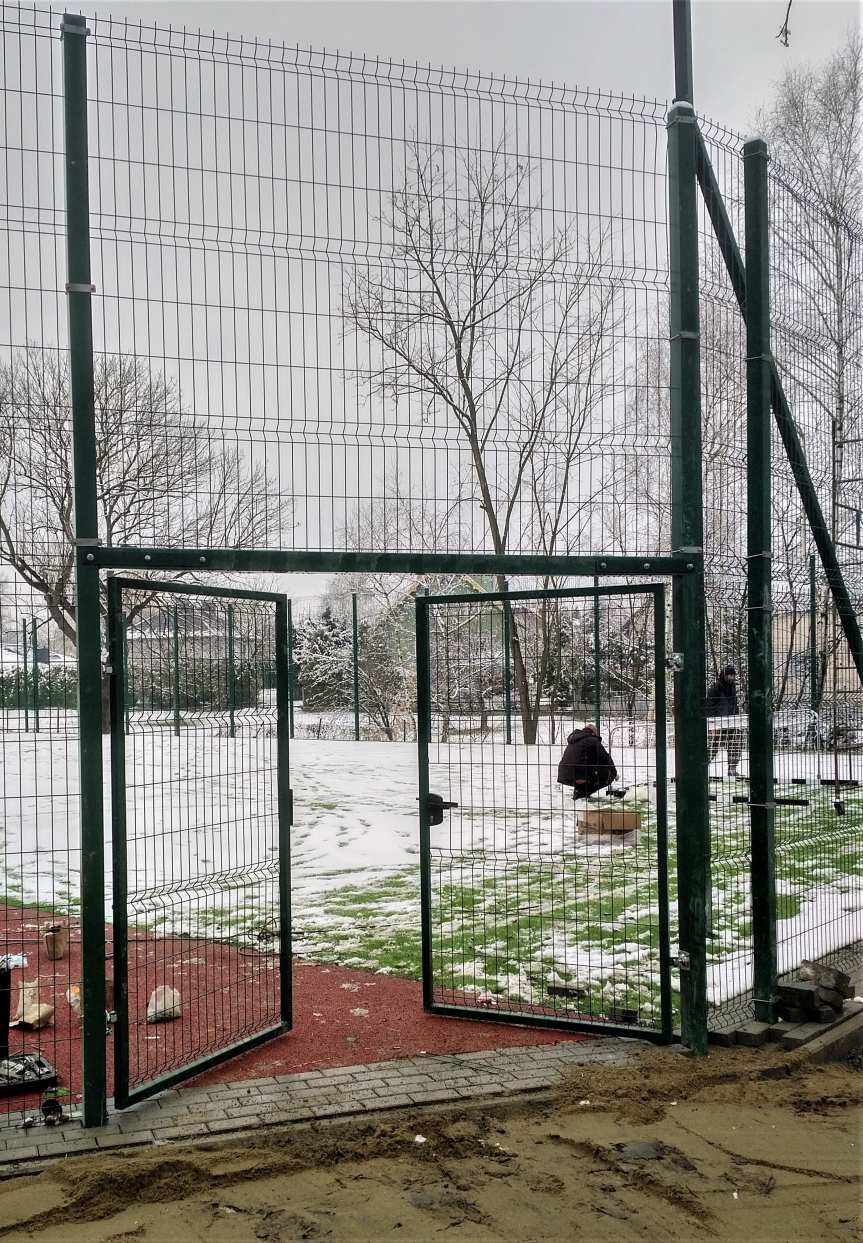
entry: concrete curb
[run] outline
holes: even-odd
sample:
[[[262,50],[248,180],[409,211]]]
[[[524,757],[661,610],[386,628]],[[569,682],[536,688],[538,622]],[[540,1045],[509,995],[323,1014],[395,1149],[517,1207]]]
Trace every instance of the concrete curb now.
[[[430,1055],[388,1062],[269,1077],[233,1083],[170,1089],[125,1111],[114,1113],[104,1128],[83,1130],[74,1119],[62,1128],[0,1131],[0,1178],[12,1176],[26,1165],[98,1152],[119,1151],[156,1145],[230,1139],[263,1128],[373,1117],[428,1106],[463,1106],[476,1103],[499,1104],[558,1087],[574,1064],[623,1065],[647,1044],[636,1039],[599,1038],[551,1045],[517,1047],[453,1055]]]
[[[820,1063],[839,1060],[847,1056],[857,1048],[863,1048],[863,1011],[838,1024],[810,1041],[799,1050],[800,1060]]]

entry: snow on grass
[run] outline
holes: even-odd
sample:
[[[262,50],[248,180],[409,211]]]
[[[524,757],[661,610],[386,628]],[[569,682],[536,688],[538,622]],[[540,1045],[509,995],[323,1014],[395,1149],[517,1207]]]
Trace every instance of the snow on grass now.
[[[611,1005],[632,1008],[647,1018],[658,1014],[660,913],[654,753],[640,735],[635,746],[614,746],[628,808],[639,811],[641,827],[624,841],[591,841],[576,832],[573,803],[555,781],[559,745],[524,746],[462,740],[430,749],[430,788],[458,805],[432,833],[432,951],[436,982],[441,992],[488,994],[500,1000],[607,1015]],[[175,739],[170,730],[134,727],[127,740],[127,823],[130,918],[137,926],[251,942],[274,935],[277,868],[275,740],[270,717],[249,713],[235,740],[209,725],[191,724]],[[291,836],[294,950],[304,957],[418,977],[421,961],[416,745],[297,739],[290,745],[295,822]],[[783,775],[810,778],[807,787],[779,784],[776,792],[809,799],[807,807],[780,807],[777,812],[778,944],[782,969],[860,939],[863,920],[862,796],[859,787],[842,790],[847,814],[835,815],[833,789],[815,784],[826,761],[811,753],[783,756]],[[2,799],[6,901],[74,914],[79,908],[79,849],[75,745],[62,738],[18,733],[5,737]],[[712,781],[712,931],[708,987],[714,1004],[743,991],[752,983],[748,807],[733,800],[747,785]],[[669,872],[672,895],[676,890],[673,785],[669,801]],[[843,774],[862,778],[860,755],[843,757]],[[676,953],[676,903],[670,903],[672,954]],[[566,998],[547,991],[566,986]]]

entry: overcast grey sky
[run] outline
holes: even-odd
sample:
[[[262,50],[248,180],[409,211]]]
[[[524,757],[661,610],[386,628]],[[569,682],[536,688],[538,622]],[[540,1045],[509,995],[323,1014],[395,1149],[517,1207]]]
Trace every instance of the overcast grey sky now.
[[[246,3],[144,2],[99,4],[97,11],[181,28],[211,30],[317,49],[349,51],[393,60],[471,69],[575,87],[591,87],[663,100],[672,97],[672,0],[510,0],[329,0]],[[789,67],[825,60],[859,22],[859,5],[851,0],[793,0],[790,18],[791,46],[785,49],[776,37],[785,16],[787,0],[694,0],[695,100],[699,112],[749,136],[757,110],[771,98],[773,85]],[[315,595],[325,587],[326,576],[290,576],[282,583],[294,596]]]
[[[429,0],[283,0],[279,2],[176,2],[136,2],[92,6],[99,11],[192,28],[210,29],[304,46],[365,53],[401,60],[472,68],[575,86],[587,86],[661,99],[672,95],[671,0]],[[756,111],[770,96],[772,83],[790,66],[824,59],[860,21],[860,4],[853,0],[793,0],[790,17],[791,45],[787,49],[775,38],[785,16],[787,0],[695,0],[693,7],[696,104],[700,112],[748,134]]]

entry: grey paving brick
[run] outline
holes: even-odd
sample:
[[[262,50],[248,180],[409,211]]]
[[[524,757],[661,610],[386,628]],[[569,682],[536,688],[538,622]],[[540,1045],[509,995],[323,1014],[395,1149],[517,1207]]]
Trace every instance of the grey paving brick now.
[[[119,1132],[126,1133],[132,1133],[143,1130],[150,1130],[155,1127],[167,1125],[171,1120],[167,1113],[162,1113],[155,1116],[149,1114],[144,1116],[137,1115],[128,1117],[124,1115],[119,1116],[115,1121],[114,1125]],[[181,1118],[194,1116],[181,1111],[171,1116]]]
[[[458,1093],[451,1089],[437,1088],[433,1088],[422,1091],[413,1091],[409,1094],[415,1104],[428,1104],[437,1102],[457,1100],[459,1097]]]
[[[487,1086],[470,1086],[469,1087],[461,1088],[457,1090],[459,1098],[466,1098],[487,1097],[495,1095],[500,1095],[501,1093],[491,1092]]]
[[[60,1158],[66,1156],[79,1155],[85,1152],[91,1152],[96,1150],[95,1138],[78,1135],[74,1139],[41,1141],[37,1145],[40,1157]]]
[[[274,1111],[276,1107],[267,1108],[259,1106],[246,1106],[232,1108],[224,1111],[224,1117],[231,1119],[264,1119],[270,1116]]]
[[[199,1123],[188,1125],[178,1125],[161,1127],[154,1129],[153,1136],[156,1141],[165,1141],[192,1138],[199,1134],[208,1133],[210,1124],[202,1119]]]
[[[328,1117],[334,1117],[354,1114],[360,1111],[355,1101],[342,1101],[314,1107],[313,1112],[314,1116],[319,1118]]]
[[[14,1147],[7,1151],[5,1160],[13,1162],[27,1161],[37,1159],[39,1155],[38,1149],[35,1144],[27,1144]]]
[[[96,1144],[99,1149],[107,1149],[119,1147],[139,1146],[153,1143],[154,1136],[152,1131],[138,1131],[127,1134],[119,1132],[111,1134],[96,1134]]]

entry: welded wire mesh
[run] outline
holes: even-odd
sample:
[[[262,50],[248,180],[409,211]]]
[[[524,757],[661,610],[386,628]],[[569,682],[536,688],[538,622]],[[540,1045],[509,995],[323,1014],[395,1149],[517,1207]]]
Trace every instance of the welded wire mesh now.
[[[115,911],[128,922],[128,999],[118,1018],[128,1029],[129,1086],[133,1089],[277,1024],[280,1020],[278,779],[274,605],[265,602],[128,590],[123,592],[125,788],[123,795],[124,826],[112,846],[125,871],[125,894],[115,878]]]
[[[112,543],[302,548],[417,547],[416,510],[436,526],[438,550],[607,550],[612,528],[642,552],[657,550],[658,533],[626,476],[667,455],[667,437],[633,371],[638,357],[652,357],[665,333],[666,244],[664,107],[643,101],[297,50],[102,19],[89,21],[95,343],[102,382],[135,389],[121,420],[111,401],[101,411],[116,463],[144,438],[159,457],[161,483],[147,516],[127,505],[103,524]],[[31,175],[40,161],[39,108],[16,117],[9,137],[10,179],[29,208]],[[49,15],[17,13],[9,27],[36,24],[45,38],[26,33],[27,81],[48,75],[56,84],[56,40]],[[56,330],[12,339],[38,371],[64,334]],[[35,179],[59,208],[62,178]],[[46,212],[42,224],[61,242],[60,216]],[[14,281],[13,320],[30,281]],[[415,363],[399,363],[405,345]]]
[[[406,742],[416,740],[416,678],[413,670],[415,646],[413,592],[388,599],[343,590],[324,597],[294,598],[291,602],[292,711],[291,736],[298,739]]]
[[[88,19],[94,314],[100,537],[109,544],[302,549],[657,553],[671,549],[665,104],[627,98],[158,28],[107,18]],[[74,643],[61,72],[58,12],[3,5],[4,296],[0,302],[2,555],[15,623],[4,627],[4,730],[33,769],[4,787],[8,832],[44,872],[56,834],[78,875],[77,812],[72,790],[69,717],[53,703],[50,778],[36,753],[48,734],[30,736],[29,717],[43,693],[70,701],[66,674],[36,667],[20,660],[45,617],[50,647],[69,659]],[[861,601],[860,231],[828,213],[815,192],[775,165],[771,171],[773,347],[854,600]],[[739,662],[745,690],[745,338],[736,303],[706,216],[700,216],[705,523],[709,665]],[[776,708],[786,712],[802,674],[793,641],[812,544],[779,442],[774,443],[774,580],[785,602],[775,615]],[[752,962],[731,963],[746,895],[747,811],[724,783],[713,804],[713,956],[723,998],[735,980],[744,994]],[[824,667],[819,718],[832,714],[819,753],[848,764],[860,690],[821,585]],[[738,137],[706,122],[702,129],[731,220],[742,242],[742,175]],[[784,916],[779,931],[801,954],[825,923],[859,940],[859,904],[838,917],[799,897],[812,937],[805,945]],[[859,823],[850,794],[842,826],[835,807],[796,825],[818,855],[823,835],[850,833]],[[369,711],[369,732],[407,736],[412,687],[402,681],[394,723]],[[642,719],[628,691],[605,686],[605,702],[629,722]],[[780,851],[787,837],[788,809],[780,811]]]
[[[9,1052],[15,1057],[26,1052],[47,1060],[66,1088],[79,1081],[80,1025],[75,1003],[81,979],[80,914],[80,862],[77,816],[77,688],[73,649],[46,612],[44,598],[21,583],[5,580],[0,591],[0,740],[2,744],[2,780],[0,784],[0,928],[0,957],[11,956],[10,1020],[25,1019],[9,1035]],[[0,1119],[20,1119],[21,1111],[38,1112],[40,1089],[31,1079],[31,1091],[0,1095]],[[64,1102],[67,1111],[76,1104],[73,1096]]]
[[[863,816],[853,785],[835,785],[860,779],[857,725],[862,691],[819,565],[810,602],[810,557],[815,545],[777,430],[773,434],[773,688],[776,812],[777,942],[779,972],[792,973],[804,959],[858,956],[863,932],[863,902],[858,873]],[[863,344],[863,237],[858,224],[836,215],[814,185],[805,187],[773,160],[769,173],[771,317],[772,349],[799,431],[809,471],[853,601],[863,605],[856,511],[861,502],[856,453],[863,409],[860,361]],[[720,251],[704,215],[702,248],[704,289],[709,301],[702,344],[705,445],[705,551],[709,569],[707,588],[708,671],[715,677],[727,662],[738,666],[741,710],[747,701],[745,328]],[[725,1021],[751,1014],[752,954],[747,937],[732,952],[728,902],[744,916],[750,903],[747,791],[747,736],[725,734],[735,745],[716,752],[712,776],[713,968],[725,978],[719,1016]],[[728,213],[743,248],[743,174],[738,141],[720,128],[707,126],[705,138]],[[744,787],[715,770],[740,749]],[[715,379],[721,417],[713,435],[711,384]]]
[[[559,598],[430,605],[430,705],[429,790],[453,805],[431,834],[429,870],[433,1002],[462,1008],[660,1028],[661,1019],[661,918],[668,897],[660,873],[659,852],[664,850],[664,825],[657,809],[657,752],[665,753],[665,729],[656,718],[653,596],[624,595],[581,599]],[[578,786],[557,785],[558,765],[569,739],[582,724],[596,721],[618,775],[605,768],[593,797],[572,797]]]

